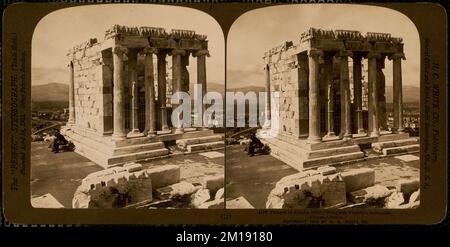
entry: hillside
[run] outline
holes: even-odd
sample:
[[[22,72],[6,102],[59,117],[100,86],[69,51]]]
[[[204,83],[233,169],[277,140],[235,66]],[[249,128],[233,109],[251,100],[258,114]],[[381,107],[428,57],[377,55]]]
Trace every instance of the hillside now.
[[[68,102],[69,90],[69,85],[65,84],[57,83],[51,83],[47,84],[41,85],[36,85],[32,86],[31,91],[31,98],[32,102]]]
[[[404,85],[403,88],[403,102],[406,103],[419,103],[420,101],[420,88],[415,86]],[[227,91],[232,92],[236,91],[247,92],[252,91],[256,92],[256,93],[265,91],[265,87],[255,86],[243,86],[245,87],[233,88],[228,88]],[[386,86],[386,94],[387,102],[392,102],[393,88],[392,86]]]

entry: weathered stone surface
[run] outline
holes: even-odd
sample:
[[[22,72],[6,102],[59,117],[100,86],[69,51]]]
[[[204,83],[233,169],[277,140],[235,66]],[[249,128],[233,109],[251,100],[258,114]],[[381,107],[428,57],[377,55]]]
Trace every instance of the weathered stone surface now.
[[[235,199],[229,200],[226,201],[226,208],[229,209],[251,209],[255,208],[242,196]]]
[[[355,203],[369,202],[374,203],[375,203],[380,200],[384,200],[384,199],[392,194],[392,190],[391,192],[387,187],[380,185],[373,185],[375,186],[368,187],[364,189],[351,192],[350,195],[350,200]]]
[[[354,191],[360,190],[367,187],[373,186],[375,183],[375,172],[373,169],[369,168],[361,168],[357,169],[354,169],[347,171],[341,173],[341,175],[344,181],[345,181],[347,193]]]
[[[203,188],[209,189],[213,195],[219,190],[219,189],[224,187],[224,175],[222,174],[223,175],[208,176],[204,177],[202,183]]]
[[[190,183],[183,181],[178,183],[168,186],[156,189],[155,193],[155,197],[162,200],[169,199],[175,197],[180,197],[188,195],[190,195],[196,192],[199,188]]]
[[[402,179],[404,180],[399,180],[396,184],[396,189],[404,194],[406,200],[408,201],[412,193],[416,191],[420,188],[420,183],[419,179]]]
[[[129,163],[125,164],[123,166],[124,170],[125,169],[129,172],[133,172],[142,170],[143,169],[142,165],[134,162]]]
[[[410,198],[409,199],[409,203],[413,203],[419,201],[420,201],[420,189],[411,194]]]
[[[202,189],[204,188],[197,190],[198,191],[191,195],[191,205],[195,208],[197,208],[202,204],[210,200],[210,191],[207,189]]]
[[[225,207],[224,200],[214,200],[212,201],[208,201],[198,206],[199,209],[224,209]]]
[[[224,188],[219,188],[221,189],[217,190],[216,194],[215,192],[214,200],[223,200],[224,198]]]
[[[385,208],[392,209],[401,208],[401,205],[405,202],[404,197],[402,192],[400,192],[394,191],[390,196],[385,199]]]
[[[321,174],[316,174],[311,171],[295,174],[282,178],[276,185],[269,195],[266,204],[266,208],[314,208],[329,207],[346,204],[346,195],[345,184],[340,174],[335,174],[324,176]],[[310,177],[309,174],[314,174]]]
[[[116,168],[108,171],[103,171],[92,174],[85,178],[75,192],[72,202],[72,208],[120,208],[132,204],[144,201],[152,201],[152,182],[149,176],[143,170],[134,172],[122,171],[116,173],[115,171],[120,170]]]
[[[180,182],[180,167],[176,165],[163,165],[165,166],[160,166],[148,168],[146,171],[147,175],[152,179],[152,185],[154,189],[160,188],[163,187]]]
[[[325,166],[317,168],[317,172],[323,175],[328,175],[336,173],[337,171],[335,167],[328,166]]]

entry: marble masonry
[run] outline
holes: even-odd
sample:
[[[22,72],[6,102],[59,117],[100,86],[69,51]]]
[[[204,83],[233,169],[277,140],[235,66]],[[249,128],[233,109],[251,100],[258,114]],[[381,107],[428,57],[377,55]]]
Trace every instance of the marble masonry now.
[[[190,54],[197,59],[197,83],[202,85],[204,95],[207,89],[206,68],[206,57],[209,57],[207,37],[194,31],[173,29],[169,32],[162,28],[148,27],[131,27],[115,25],[106,31],[103,41],[92,39],[72,48],[67,54],[69,73],[69,119],[67,125],[62,129],[62,133],[75,144],[77,152],[90,159],[105,168],[130,162],[147,160],[170,155],[169,146],[176,146],[177,142],[190,143],[195,146],[196,151],[223,147],[223,140],[210,129],[202,128],[175,128],[171,126],[170,119],[172,107],[169,96],[178,91],[188,92],[190,82],[188,69]],[[195,149],[185,144],[185,153]],[[171,64],[167,61],[171,56]]]
[[[299,170],[311,167],[350,161],[364,158],[363,148],[372,146],[374,151],[383,156],[403,152],[419,152],[419,139],[410,137],[403,129],[402,90],[402,74],[401,61],[405,58],[402,39],[387,33],[373,33],[369,32],[364,35],[358,31],[336,30],[324,30],[311,28],[299,36],[299,40],[294,42],[290,41],[267,51],[264,56],[267,92],[277,92],[276,97],[266,103],[266,114],[269,120],[259,134],[271,148],[272,155]],[[386,64],[386,58],[391,61],[393,73],[393,112],[394,120],[393,127],[388,130],[387,123],[384,68]],[[363,60],[367,60],[368,82],[363,80]]]

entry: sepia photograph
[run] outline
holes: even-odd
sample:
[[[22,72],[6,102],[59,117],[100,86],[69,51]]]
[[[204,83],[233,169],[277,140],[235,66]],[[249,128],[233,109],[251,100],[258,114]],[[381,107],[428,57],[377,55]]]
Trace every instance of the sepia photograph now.
[[[428,3],[297,3],[245,1],[238,4],[216,2],[182,2],[122,3],[105,1],[70,3],[9,3],[4,11],[2,47],[2,192],[0,222],[10,226],[152,225],[165,225],[158,236],[178,245],[240,243],[268,244],[276,240],[295,235],[300,225],[441,225],[447,214],[448,161],[447,104],[447,13],[441,5]],[[297,225],[289,233],[269,225]],[[208,231],[208,224],[226,228]],[[176,231],[167,231],[169,225],[180,225]],[[261,230],[244,229],[261,224]],[[199,230],[185,226],[199,225]]]
[[[203,116],[211,102],[202,99],[208,91],[223,93],[225,89],[224,79],[225,43],[222,29],[210,15],[194,9],[171,6],[130,4],[126,5],[97,5],[66,8],[52,12],[40,20],[34,31],[32,43],[32,85],[31,92],[32,114],[31,173],[31,205],[38,208],[223,208],[224,182],[224,129],[219,125],[203,120]],[[180,105],[188,105],[187,110],[178,114]],[[200,99],[199,106],[190,104],[195,97]],[[176,97],[181,92],[189,98]]]
[[[226,139],[226,207],[230,209],[242,208],[293,209],[318,208],[322,209],[373,208],[398,209],[418,208],[420,201],[420,159],[419,155],[420,95],[420,45],[419,34],[413,22],[406,16],[397,11],[382,7],[355,5],[303,5],[299,6],[273,6],[250,11],[239,17],[233,24],[227,38],[227,92],[245,92],[245,119],[245,125],[240,125],[238,120],[227,126]],[[264,105],[256,98],[261,92],[265,93]],[[227,101],[227,107],[235,101]]]

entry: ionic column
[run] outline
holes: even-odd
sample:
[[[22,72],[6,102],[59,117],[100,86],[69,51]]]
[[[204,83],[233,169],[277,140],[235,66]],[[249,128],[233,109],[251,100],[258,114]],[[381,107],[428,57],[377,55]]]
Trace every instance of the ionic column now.
[[[378,121],[378,99],[377,72],[377,59],[381,57],[379,53],[371,52],[368,55],[368,95],[369,93],[368,102],[368,121],[369,133],[371,137],[377,137],[380,135]]]
[[[158,101],[160,102],[161,120],[161,124],[162,130],[166,131],[167,130],[169,129],[167,122],[167,118],[166,97],[166,88],[167,84],[166,79],[166,53],[161,51],[160,50],[157,54],[157,60],[158,82]]]
[[[349,51],[342,51],[337,54],[339,59],[340,67],[340,93],[341,115],[340,119],[341,123],[341,128],[340,137],[346,140],[352,138],[351,127],[351,122],[350,95],[349,78],[348,57],[353,54]]]
[[[114,82],[113,93],[113,131],[112,140],[121,140],[126,138],[125,127],[125,97],[124,86],[125,88],[123,77],[124,76],[123,71],[124,68],[123,63],[123,55],[127,52],[127,48],[120,46],[114,46],[113,49],[113,59],[114,73],[113,78]]]
[[[202,100],[206,100],[204,98],[207,93],[207,89],[206,68],[206,56],[210,57],[209,51],[207,50],[200,50],[193,54],[194,57],[197,57],[197,83],[202,85],[202,90]],[[205,113],[206,109],[206,105],[202,103],[202,113]],[[200,117],[203,119],[203,116]]]
[[[405,59],[404,53],[396,53],[389,57],[393,60],[393,104],[394,120],[393,133],[404,133],[403,120],[403,113],[402,104],[403,106],[402,97],[402,78],[401,63],[401,59]]]
[[[74,124],[75,122],[75,108],[74,89],[74,66],[72,61],[70,61],[69,65],[68,63],[70,77],[69,78],[69,116],[68,123],[70,124]]]
[[[268,64],[267,64],[265,68],[265,77],[266,81],[265,86],[266,93],[265,100],[265,122],[264,127],[266,128],[270,128],[271,126],[271,91],[270,72],[270,68]]]
[[[131,103],[131,129],[129,133],[128,132],[127,137],[140,137],[144,136],[144,134],[140,132],[138,125],[138,97],[137,74],[136,68],[137,58],[137,52],[134,50],[129,50],[128,53],[128,68],[129,80],[131,88],[131,98],[132,96]]]
[[[354,55],[353,58],[353,75],[354,103],[356,123],[356,129],[358,134],[363,134],[365,133],[363,125],[362,106],[362,80],[361,55]]]
[[[381,55],[377,60],[377,85],[378,89],[377,94],[378,94],[377,98],[378,104],[378,119],[379,123],[378,124],[380,130],[388,130],[387,125],[386,103],[385,88],[385,77],[383,71],[383,70],[385,66],[385,55]]]
[[[142,52],[145,54],[144,67],[144,77],[145,99],[145,115],[146,119],[145,123],[146,125],[144,133],[148,136],[156,136],[156,111],[155,98],[154,77],[153,58],[153,54],[157,54],[157,49],[152,47],[147,47],[149,48],[144,48]]]
[[[320,124],[319,89],[319,57],[324,55],[321,50],[312,49],[308,51],[309,63],[309,133],[307,139],[309,143],[317,143],[321,142],[320,131]]]
[[[185,51],[180,49],[175,49],[171,51],[172,59],[172,71],[173,89],[173,93],[184,90],[183,89],[182,73],[181,62],[181,57],[185,55]],[[185,121],[183,121],[185,117],[191,117],[189,116],[183,116],[183,119],[180,121],[181,125],[180,127],[175,129],[175,133],[184,133],[183,122]]]
[[[326,81],[327,91],[327,132],[326,137],[328,138],[335,137],[334,126],[334,97],[333,76],[333,56],[325,56],[324,62],[325,70]]]

